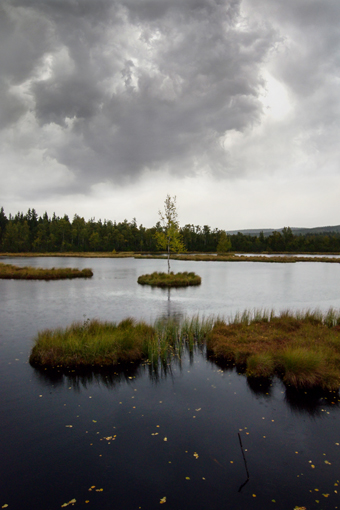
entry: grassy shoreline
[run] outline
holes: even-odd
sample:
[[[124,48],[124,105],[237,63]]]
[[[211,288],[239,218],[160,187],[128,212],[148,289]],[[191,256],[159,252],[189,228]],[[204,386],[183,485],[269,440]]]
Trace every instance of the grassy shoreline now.
[[[340,258],[332,257],[327,257],[320,255],[316,257],[289,255],[269,255],[271,256],[258,255],[251,256],[245,255],[237,255],[233,254],[225,255],[212,255],[202,254],[192,255],[187,254],[183,255],[172,255],[171,260],[190,261],[206,261],[238,262],[253,262],[276,263],[285,263],[308,262],[317,262],[340,263]],[[154,255],[135,255],[135,258],[142,259],[164,259],[164,256]]]
[[[129,318],[118,324],[94,320],[71,324],[68,328],[42,331],[37,335],[29,360],[33,366],[48,367],[82,367],[113,366],[120,362],[125,362],[146,360],[153,364],[161,363],[170,364],[173,356],[180,357],[182,350],[186,347],[193,351],[195,345],[206,346],[209,359],[222,360],[234,364],[251,379],[270,379],[274,376],[281,378],[286,385],[298,388],[309,388],[320,387],[327,390],[338,390],[340,386],[340,312],[330,309],[325,315],[317,311],[300,313],[284,312],[278,315],[267,311],[244,312],[227,321],[211,317],[206,319],[197,317],[186,319],[180,324],[171,319],[150,325]]]
[[[171,260],[192,261],[213,261],[236,262],[256,262],[279,263],[314,262],[340,263],[340,259],[330,255],[340,255],[338,252],[330,253],[307,253],[304,255],[288,253],[274,254],[264,253],[256,255],[250,256],[246,254],[239,254],[231,253],[223,255],[203,254],[200,253],[171,255]],[[124,258],[147,259],[159,259],[164,260],[164,254],[154,253],[156,254],[133,252],[71,252],[39,253],[9,253],[0,253],[0,258],[13,257],[63,257],[86,258]]]
[[[63,279],[84,278],[88,278],[93,276],[92,270],[87,268],[81,270],[74,268],[52,268],[50,269],[38,268],[27,266],[21,267],[9,264],[0,263],[0,279],[9,279],[32,280],[56,280]]]
[[[30,257],[63,257],[86,258],[121,258],[134,257],[135,253],[133,252],[53,252],[49,253],[23,252],[17,253],[5,252],[0,254],[0,259],[3,257]]]
[[[162,272],[153,272],[155,273],[142,275],[138,278],[137,282],[142,285],[147,285],[159,287],[183,287],[201,285],[201,277],[197,275],[193,272],[166,273]]]

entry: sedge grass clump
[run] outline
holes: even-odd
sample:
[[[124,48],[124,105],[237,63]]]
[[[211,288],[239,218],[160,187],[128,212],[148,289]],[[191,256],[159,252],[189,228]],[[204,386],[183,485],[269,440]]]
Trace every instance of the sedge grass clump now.
[[[173,273],[173,272],[168,273],[160,272],[153,272],[152,274],[148,274],[142,275],[137,280],[139,284],[143,285],[147,285],[161,287],[184,287],[201,284],[201,277],[192,272]]]
[[[205,336],[213,327],[213,318],[201,319],[196,316],[191,319],[185,319],[182,324],[174,319],[157,320],[154,325],[149,325],[142,321],[138,322],[131,318],[125,319],[118,324],[87,319],[83,322],[76,322],[65,328],[58,328],[54,330],[46,330],[38,333],[30,357],[31,364],[41,366],[66,366],[70,367],[114,365],[120,362],[135,361],[145,359],[156,366],[160,360],[163,364],[169,362],[172,356],[180,357],[185,346],[192,350],[194,345],[203,345]]]
[[[303,386],[314,387],[322,384],[322,374],[325,370],[326,366],[326,360],[324,355],[320,352],[304,347],[291,347],[283,351],[279,356],[279,363],[283,371],[283,380],[289,385],[297,387]]]
[[[254,354],[248,357],[247,361],[246,370],[247,376],[251,377],[262,378],[270,378],[274,374],[275,370],[275,362],[271,353],[267,352],[262,352],[264,353]]]
[[[21,267],[9,264],[0,263],[0,278],[5,279],[44,280],[73,279],[71,278],[86,278],[94,276],[92,270],[87,268],[81,270],[74,268],[53,268],[49,269],[32,267],[28,266]]]
[[[121,361],[134,361],[143,358],[147,353],[147,347],[155,338],[155,329],[143,322],[135,323],[134,319],[127,319],[118,324],[94,320],[73,324],[65,329],[47,330],[39,332],[30,356],[30,362],[35,365],[52,366],[60,365],[75,366],[108,365],[113,365]]]
[[[216,322],[206,339],[207,349],[215,355],[240,365],[245,365],[247,375],[251,377],[270,377],[275,374],[281,377],[287,385],[298,387],[314,387],[319,386],[326,389],[338,389],[340,385],[340,329],[337,323],[338,316],[334,311],[324,315],[319,310],[313,311],[308,310],[303,313],[295,313],[284,311],[278,316],[266,313],[263,320],[259,320],[259,314],[255,313],[251,320],[249,312],[236,315],[233,321],[228,322],[222,321]]]

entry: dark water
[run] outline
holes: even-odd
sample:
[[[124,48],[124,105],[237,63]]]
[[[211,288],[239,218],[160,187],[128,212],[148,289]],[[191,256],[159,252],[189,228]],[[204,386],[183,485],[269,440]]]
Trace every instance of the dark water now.
[[[298,506],[314,509],[339,508],[340,452],[340,426],[339,395],[289,391],[276,379],[271,386],[251,386],[243,375],[214,363],[203,353],[186,354],[180,362],[154,373],[147,364],[130,364],[111,371],[78,374],[34,370],[27,362],[34,335],[40,329],[62,325],[89,317],[117,320],[130,316],[152,321],[159,316],[205,314],[229,315],[246,308],[291,309],[340,307],[340,269],[337,264],[307,263],[303,264],[219,263],[173,263],[173,270],[194,270],[202,276],[202,287],[172,291],[170,302],[166,291],[138,286],[135,281],[140,274],[165,269],[165,261],[138,261],[131,259],[10,259],[21,265],[93,267],[94,279],[51,282],[0,281],[0,449],[1,453],[0,508],[7,503],[9,509],[56,509],[75,498],[74,508],[115,509],[157,509],[162,498],[166,497],[165,508],[188,509],[293,509]]]

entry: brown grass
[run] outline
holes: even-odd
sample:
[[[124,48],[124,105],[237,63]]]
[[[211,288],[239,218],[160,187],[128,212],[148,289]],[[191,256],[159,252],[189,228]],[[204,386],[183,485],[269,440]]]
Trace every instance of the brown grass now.
[[[86,278],[94,276],[92,270],[87,268],[81,270],[74,268],[53,268],[49,269],[29,267],[29,266],[21,267],[9,264],[0,263],[0,279],[48,280],[68,279],[79,278]]]
[[[223,358],[236,364],[244,366],[249,377],[270,377],[275,374],[281,376],[286,383],[298,387],[308,387],[319,386],[329,389],[339,388],[340,382],[340,327],[335,323],[329,327],[318,313],[307,313],[301,318],[284,313],[279,317],[273,317],[269,320],[253,320],[228,324],[222,321],[217,322],[207,338],[207,349],[219,358]]]
[[[315,262],[340,263],[340,258],[332,257],[324,257],[320,256],[316,257],[308,257],[310,256],[303,257],[295,255],[289,256],[277,256],[279,255],[267,256],[259,255],[253,256],[229,254],[225,255],[189,254],[181,254],[179,255],[172,255],[171,259],[175,260],[190,261],[213,261],[236,262],[254,262],[277,263]],[[164,256],[156,255],[135,255],[136,258],[164,259]]]

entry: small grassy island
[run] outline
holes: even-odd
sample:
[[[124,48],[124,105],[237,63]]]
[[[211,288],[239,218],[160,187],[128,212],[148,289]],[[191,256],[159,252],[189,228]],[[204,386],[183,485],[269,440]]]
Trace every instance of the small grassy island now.
[[[247,376],[253,378],[270,378],[277,374],[288,385],[301,388],[312,387],[320,387],[331,390],[339,389],[340,383],[340,315],[331,309],[325,316],[319,311],[293,314],[288,312],[283,312],[277,318],[272,314],[259,314],[253,318],[246,312],[237,320],[228,324],[223,321],[217,321],[207,339],[207,349],[212,352],[215,357],[224,359],[235,364],[246,371]]]
[[[71,278],[86,278],[94,276],[92,270],[87,268],[82,270],[71,268],[53,268],[49,269],[29,267],[29,266],[21,267],[9,264],[0,263],[0,279],[5,279],[44,280],[73,279]]]
[[[201,277],[192,272],[173,273],[173,272],[168,273],[160,272],[155,272],[151,274],[147,274],[140,276],[137,280],[139,284],[144,285],[148,285],[160,287],[184,287],[196,285],[201,285]]]
[[[84,323],[75,323],[64,329],[46,330],[38,333],[30,357],[30,362],[33,366],[74,368],[78,367],[113,366],[119,362],[142,361],[169,364],[174,354],[179,357],[184,347],[193,349],[195,345],[206,346],[209,359],[223,360],[234,365],[249,378],[270,379],[275,375],[281,378],[285,384],[298,388],[307,388],[320,387],[326,390],[338,390],[340,386],[340,314],[331,309],[325,315],[318,311],[301,313],[282,312],[278,317],[272,313],[260,312],[248,313],[247,311],[227,323],[220,319],[192,317],[179,324],[172,320],[157,322],[151,325],[128,318],[118,324],[87,319]]]

